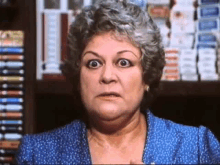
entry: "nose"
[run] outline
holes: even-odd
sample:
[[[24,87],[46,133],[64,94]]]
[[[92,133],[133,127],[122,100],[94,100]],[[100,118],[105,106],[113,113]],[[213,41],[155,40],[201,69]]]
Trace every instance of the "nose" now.
[[[100,83],[108,84],[114,82],[118,81],[117,80],[116,74],[115,72],[115,68],[111,65],[107,65],[107,64],[102,68],[102,72],[100,78]]]

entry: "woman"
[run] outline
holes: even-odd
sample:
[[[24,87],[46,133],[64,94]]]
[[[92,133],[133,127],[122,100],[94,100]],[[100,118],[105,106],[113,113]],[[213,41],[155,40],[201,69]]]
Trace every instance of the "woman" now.
[[[28,163],[33,164],[131,164],[165,164],[216,163],[220,163],[220,144],[211,132],[206,128],[201,126],[199,128],[181,125],[173,122],[155,117],[147,108],[156,95],[165,62],[164,53],[158,28],[156,26],[148,14],[135,5],[125,1],[109,0],[104,0],[94,6],[88,7],[82,11],[70,28],[69,37],[71,52],[65,64],[64,73],[78,90],[80,94],[84,108],[85,117],[84,120],[76,120],[65,126],[52,131],[35,135],[27,135],[23,138],[16,161],[20,164]]]

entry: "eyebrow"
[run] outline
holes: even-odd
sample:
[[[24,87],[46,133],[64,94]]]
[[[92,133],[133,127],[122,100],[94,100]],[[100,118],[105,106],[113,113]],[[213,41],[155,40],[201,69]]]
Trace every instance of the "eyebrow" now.
[[[88,51],[86,52],[82,55],[83,58],[86,54],[90,53],[100,58],[102,57],[97,53],[92,51]]]
[[[82,57],[83,57],[88,53],[90,53],[100,58],[103,58],[97,53],[92,51],[88,51],[84,53]],[[118,55],[126,52],[130,52],[131,53],[138,58],[138,56],[133,52],[129,50],[124,50],[117,52]]]

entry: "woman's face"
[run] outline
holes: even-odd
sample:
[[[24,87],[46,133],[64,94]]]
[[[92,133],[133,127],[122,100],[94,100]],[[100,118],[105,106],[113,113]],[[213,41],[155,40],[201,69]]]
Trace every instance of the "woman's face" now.
[[[80,81],[80,89],[82,100],[86,108],[89,115],[94,115],[99,118],[103,120],[113,120],[123,116],[132,114],[140,108],[140,104],[143,98],[144,90],[145,85],[142,77],[143,71],[141,63],[141,53],[139,49],[130,43],[125,40],[119,41],[113,38],[111,33],[106,33],[93,37],[92,39],[88,44],[82,54],[81,60]]]

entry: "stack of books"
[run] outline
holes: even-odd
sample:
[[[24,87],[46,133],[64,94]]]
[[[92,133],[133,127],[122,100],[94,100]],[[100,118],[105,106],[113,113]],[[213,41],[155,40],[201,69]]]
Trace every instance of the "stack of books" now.
[[[23,31],[4,31],[0,30],[0,158],[1,162],[8,163],[12,162],[15,153],[18,148],[21,139],[23,134],[24,134],[23,130],[24,126],[23,120],[24,113],[23,115],[24,109],[24,85],[25,75],[24,77],[25,69],[24,43],[23,45],[24,35]]]
[[[218,43],[217,39],[217,35],[219,35],[220,29],[219,19],[220,17],[220,11],[219,0],[211,1],[203,0],[199,0],[199,6],[197,10],[198,19],[197,24],[196,44],[195,44],[198,51],[198,71],[200,76],[200,80],[202,81],[211,80],[218,80],[217,68],[216,67],[217,55]]]

